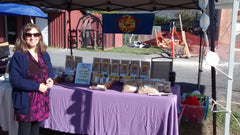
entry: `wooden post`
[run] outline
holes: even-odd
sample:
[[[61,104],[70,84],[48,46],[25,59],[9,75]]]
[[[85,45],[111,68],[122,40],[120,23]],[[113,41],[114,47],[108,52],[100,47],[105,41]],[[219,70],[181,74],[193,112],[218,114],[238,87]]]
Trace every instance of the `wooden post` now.
[[[182,37],[182,39],[184,46],[184,54],[185,54],[187,58],[191,57],[191,55],[187,44],[186,39],[185,31],[183,31],[182,24],[181,15],[179,14],[180,25]]]

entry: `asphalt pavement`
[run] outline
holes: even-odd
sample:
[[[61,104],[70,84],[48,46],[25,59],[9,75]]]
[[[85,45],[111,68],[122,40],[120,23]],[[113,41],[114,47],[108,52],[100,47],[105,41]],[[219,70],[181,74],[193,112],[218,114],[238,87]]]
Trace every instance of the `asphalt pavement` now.
[[[203,60],[202,71],[199,76],[199,60],[198,55],[194,57],[186,58],[173,58],[173,71],[176,72],[176,78],[175,82],[181,85],[181,93],[190,92],[198,89],[198,79],[200,83],[199,84],[201,93],[210,97],[212,97],[212,84],[211,67],[207,64],[205,60]],[[134,60],[151,61],[151,58],[160,56],[159,54],[145,55],[124,54],[108,52],[99,52],[81,51],[73,49],[73,56],[79,56],[83,58],[83,63],[92,63],[93,57],[108,58],[113,59]],[[232,102],[240,103],[240,69],[240,59],[236,58],[234,64],[234,68],[232,88]],[[50,55],[52,63],[55,68],[64,68],[65,62],[65,56],[70,54],[70,49],[62,49],[48,48],[48,52]],[[228,77],[218,71],[216,73],[216,94],[217,100],[222,101],[226,101],[227,90],[228,84]],[[228,73],[228,58],[221,58],[218,67],[222,72]]]

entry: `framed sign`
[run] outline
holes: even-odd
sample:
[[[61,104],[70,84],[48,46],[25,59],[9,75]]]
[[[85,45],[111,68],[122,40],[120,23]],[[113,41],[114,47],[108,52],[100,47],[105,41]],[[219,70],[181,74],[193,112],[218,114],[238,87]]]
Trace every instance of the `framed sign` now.
[[[112,61],[111,64],[111,75],[119,75],[120,69],[120,60],[114,59],[110,60]]]
[[[130,76],[135,77],[139,77],[140,65],[140,61],[136,60],[132,60],[131,62],[130,69]]]
[[[95,73],[100,73],[101,71],[101,58],[98,58],[94,57],[93,60],[92,72]]]
[[[74,57],[69,55],[66,55],[65,64],[65,69],[68,70],[73,70],[74,68]]]
[[[120,76],[128,76],[129,74],[129,72],[130,60],[121,60],[120,72]]]
[[[92,68],[92,64],[88,63],[78,63],[77,66],[75,78],[75,83],[78,84],[90,84],[91,76]]]
[[[101,73],[105,75],[108,75],[110,70],[110,59],[102,58],[101,65]]]
[[[77,65],[78,63],[82,63],[82,57],[78,56],[75,56],[74,65],[74,69],[76,70],[77,69]]]
[[[150,62],[146,61],[141,61],[140,75],[140,78],[145,78],[143,79],[149,78],[150,74]]]

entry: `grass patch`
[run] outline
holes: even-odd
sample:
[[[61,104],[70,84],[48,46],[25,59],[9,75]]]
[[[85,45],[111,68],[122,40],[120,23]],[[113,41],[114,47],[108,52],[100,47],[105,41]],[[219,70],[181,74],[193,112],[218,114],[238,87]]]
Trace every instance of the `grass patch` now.
[[[122,53],[131,54],[144,55],[148,55],[163,52],[161,51],[165,51],[163,49],[150,47],[151,48],[138,48],[122,47],[118,47],[108,50],[104,51],[107,52]]]
[[[117,47],[112,49],[106,50],[103,51],[104,52],[122,53],[129,54],[144,55],[148,55],[162,52],[163,50],[164,52],[164,49],[149,47],[151,48],[138,48],[122,47]],[[95,51],[93,48],[78,48],[78,50],[85,51],[98,52],[102,52],[102,47],[101,49],[101,47],[97,47]]]
[[[163,52],[166,49],[152,47],[148,48],[133,48],[125,46],[121,47],[118,47],[107,50],[102,50],[102,47],[98,47],[95,49],[92,47],[83,47],[75,49],[76,50],[83,51],[98,52],[106,52],[121,53],[130,54],[143,55],[147,55],[159,53]],[[59,48],[57,47],[47,46],[49,47],[47,48]]]
[[[217,133],[224,133],[225,119],[225,113],[223,112],[218,112],[217,114],[216,112],[216,117]],[[230,133],[233,135],[240,133],[240,129],[238,124],[236,120],[231,116],[230,119]],[[205,123],[207,123],[210,125],[207,125],[212,127],[213,114],[211,111],[212,105],[209,105],[209,108],[207,118]],[[240,113],[236,110],[232,110],[232,114],[235,116],[238,121],[240,121]],[[220,110],[220,107],[218,107],[218,110]]]
[[[206,120],[204,120],[202,124],[196,123],[186,122],[182,121],[179,128],[179,134],[182,135],[193,135],[191,134],[198,135],[212,135],[213,133],[213,114],[211,111],[212,106],[213,105],[209,104],[208,114]],[[226,114],[222,112],[218,112],[217,114],[216,112],[216,131],[217,135],[221,135],[224,134],[225,115]],[[230,128],[229,135],[239,135],[240,131],[238,124],[235,119],[231,116],[230,123]],[[239,122],[240,120],[239,106],[238,105],[237,109],[232,108],[232,112],[235,117],[236,117]],[[218,107],[218,110],[220,110],[220,107]]]
[[[224,131],[225,119],[225,113],[221,112],[220,113],[216,113],[216,120],[217,128],[218,126],[220,130],[223,129]],[[239,127],[237,122],[231,115],[230,120],[230,132],[234,134],[236,133],[240,133],[240,127]],[[236,118],[239,122],[240,120],[240,114],[237,112],[232,112],[232,113]],[[208,113],[211,115],[209,118],[211,118],[211,122],[212,120],[212,113]]]
[[[95,49],[92,47],[86,47],[88,48],[84,47],[79,47],[81,48],[77,48],[77,50],[84,51],[97,52],[102,52],[102,47],[98,47]]]

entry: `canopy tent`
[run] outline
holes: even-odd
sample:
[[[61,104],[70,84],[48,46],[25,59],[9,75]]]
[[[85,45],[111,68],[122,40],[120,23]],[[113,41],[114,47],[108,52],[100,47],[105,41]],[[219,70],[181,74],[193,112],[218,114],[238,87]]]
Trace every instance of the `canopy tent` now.
[[[189,9],[193,9],[200,10],[199,5],[198,7],[199,0],[106,0],[71,0],[33,0],[35,1],[29,0],[1,0],[7,3],[10,2],[18,3],[37,6],[43,8],[41,9],[47,8],[51,8],[64,9],[69,11],[74,10],[92,10],[113,11],[150,11],[150,12],[162,10],[174,10]],[[232,75],[233,66],[233,61],[234,57],[231,55],[235,55],[234,54],[235,37],[233,33],[236,32],[233,30],[231,34],[231,44],[229,61],[229,72],[231,77]],[[236,24],[235,15],[237,9],[235,8],[234,7],[232,22],[232,29],[235,28]],[[238,4],[236,0],[216,0],[214,1],[226,2],[231,3],[229,4],[235,6],[234,4],[240,5]],[[232,87],[232,82],[233,81],[229,80],[228,84],[229,86],[227,91],[231,91]],[[231,93],[228,97],[227,101],[231,101]],[[225,126],[229,126],[228,125],[229,120],[226,120]],[[227,109],[230,109],[230,105],[228,103],[227,105]],[[228,132],[228,128],[230,127],[226,127],[226,132],[224,133]],[[227,113],[226,112],[227,116],[229,119],[229,113]],[[213,37],[212,42],[214,42],[213,40],[214,38]],[[71,39],[71,35],[70,33],[70,37]],[[70,43],[71,45],[71,41],[70,39]],[[212,8],[211,6],[208,7]],[[211,18],[210,21],[212,21]],[[213,33],[213,31],[210,32]],[[70,21],[69,24],[71,23]],[[71,31],[71,26],[70,29]],[[214,92],[217,90],[213,91]]]
[[[25,16],[29,16],[30,18],[31,23],[35,23],[34,22],[32,18],[33,17],[37,17],[47,19],[49,19],[47,15],[39,8],[35,6],[27,5],[12,3],[1,3],[0,1],[0,15],[10,15]]]
[[[21,4],[32,5],[40,7],[42,9],[50,9],[52,8],[57,9],[61,9],[69,11],[69,27],[70,39],[72,39],[71,30],[71,21],[70,17],[71,17],[70,11],[75,10],[87,10],[108,11],[150,11],[150,12],[162,10],[170,10],[191,9],[200,9],[198,5],[198,0],[130,0],[132,1],[126,0],[74,0],[33,0],[1,0],[6,3],[12,2]],[[70,44],[71,56],[72,54],[72,40],[70,40]]]
[[[29,16],[30,18],[31,23],[35,23],[34,22],[32,18],[33,17],[37,17],[47,19],[49,19],[47,15],[39,8],[35,6],[27,5],[12,3],[4,3],[0,1],[0,15],[5,15],[10,16],[8,15],[15,16]],[[7,29],[7,25],[5,25],[5,36],[6,40],[8,40],[7,33],[8,32],[6,32],[8,28]]]
[[[92,10],[113,11],[149,11],[166,10],[166,9],[170,10],[183,9],[200,9],[198,5],[198,0],[129,0],[78,0],[29,0],[1,0],[7,3],[8,2],[12,2],[31,5],[47,8],[55,8],[69,10]]]
[[[23,16],[38,17],[48,19],[48,17],[42,10],[35,6],[24,5],[20,4],[10,3],[0,3],[0,15],[16,15]]]

